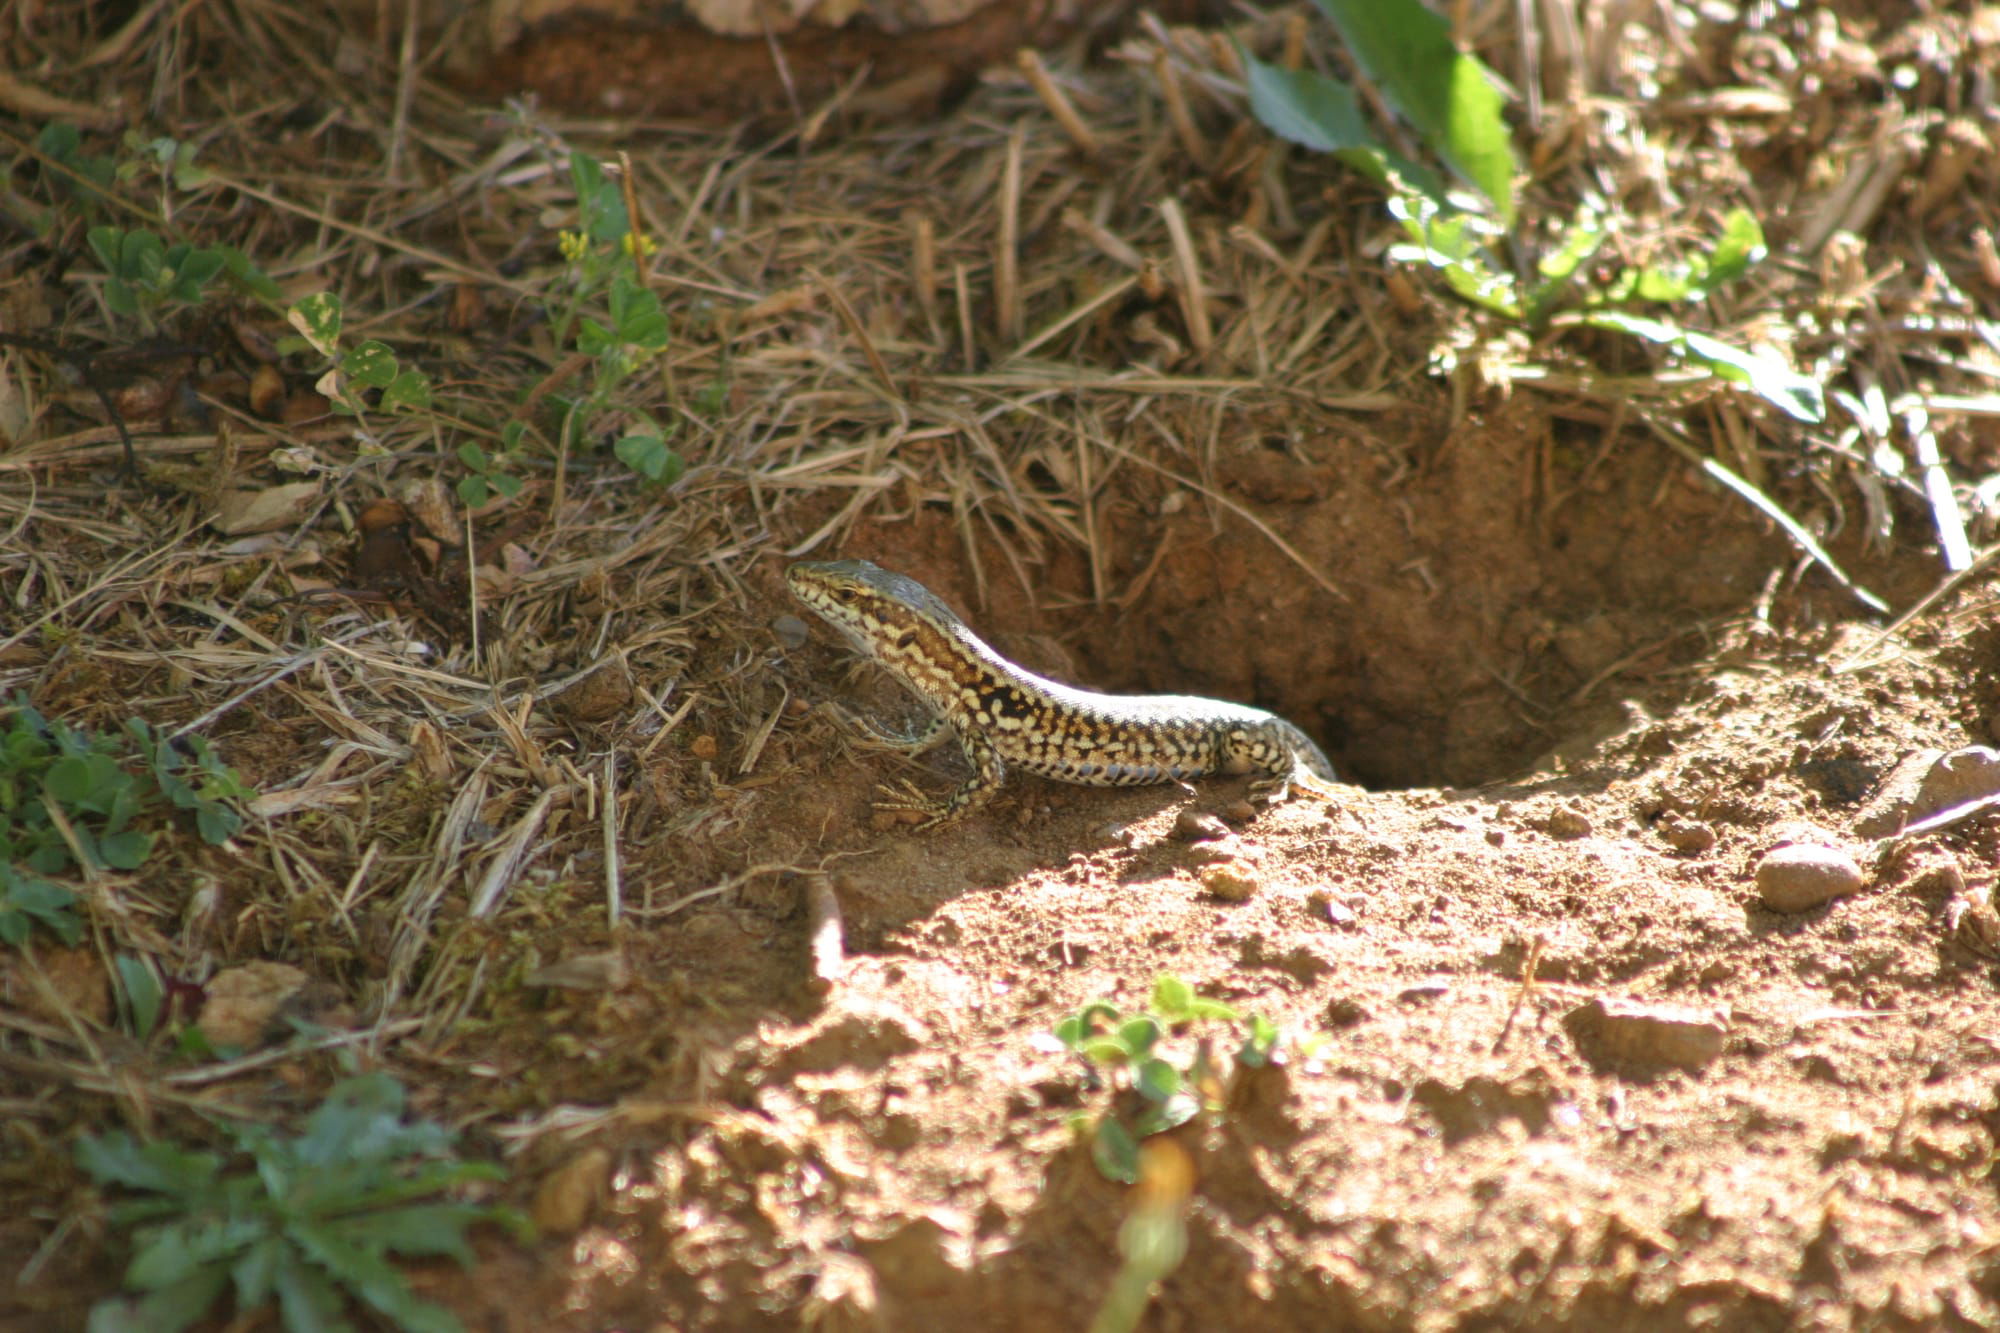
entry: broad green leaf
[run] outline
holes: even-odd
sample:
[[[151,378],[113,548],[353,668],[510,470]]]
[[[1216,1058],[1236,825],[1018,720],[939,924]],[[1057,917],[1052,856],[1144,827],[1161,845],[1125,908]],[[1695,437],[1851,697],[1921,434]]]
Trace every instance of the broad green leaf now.
[[[1191,1001],[1186,1012],[1186,1020],[1214,1019],[1233,1021],[1238,1017],[1237,1010],[1225,1003],[1214,999],[1197,997]]]
[[[1239,46],[1239,54],[1245,68],[1251,108],[1257,119],[1279,137],[1313,150],[1328,153],[1393,193],[1399,183],[1443,201],[1443,184],[1432,170],[1399,156],[1367,129],[1354,91],[1343,82],[1311,71],[1294,71],[1257,60]]]
[[[585,356],[596,357],[616,345],[610,331],[593,319],[585,318],[580,321],[577,339],[578,348]]]
[[[1155,1013],[1172,1025],[1184,1020],[1195,997],[1194,989],[1187,981],[1174,975],[1163,974],[1156,978],[1151,999],[1151,1006]]]
[[[239,830],[243,822],[242,817],[234,811],[215,803],[203,803],[195,812],[197,831],[207,845],[219,845],[225,842]]]
[[[1124,1043],[1116,1037],[1098,1035],[1085,1038],[1079,1048],[1081,1054],[1098,1064],[1115,1065],[1127,1063],[1130,1058],[1130,1052]]]
[[[656,350],[666,346],[668,326],[656,295],[621,273],[613,279],[609,295],[609,305],[615,337],[620,342]]]
[[[1445,20],[1416,0],[1318,0],[1319,6],[1335,24],[1355,62],[1391,106],[1455,172],[1489,200],[1503,224],[1513,221],[1515,165],[1508,128],[1501,113],[1505,101],[1494,76],[1480,61],[1455,47]]]
[[[115,277],[118,273],[124,232],[121,228],[105,225],[89,228],[86,234],[87,243],[106,272]]]
[[[154,837],[150,832],[128,831],[104,834],[95,840],[97,855],[105,867],[117,870],[135,870],[144,864],[152,849]]]
[[[384,389],[379,403],[384,410],[421,410],[432,405],[432,392],[428,377],[420,371],[412,369],[400,372]]]
[[[340,298],[327,291],[306,296],[287,311],[287,321],[323,356],[333,359],[341,331],[343,315]]]
[[[1117,1039],[1123,1048],[1134,1058],[1143,1057],[1152,1049],[1162,1034],[1160,1023],[1149,1015],[1142,1015],[1127,1020],[1118,1028]]]
[[[613,452],[621,461],[651,482],[669,486],[683,474],[684,464],[680,456],[657,434],[635,433],[623,437],[614,444]]]
[[[121,243],[116,275],[126,280],[151,286],[157,282],[166,263],[166,248],[164,242],[156,235],[145,229],[126,232]]]
[[[382,341],[370,339],[362,343],[342,358],[340,367],[355,385],[362,388],[386,388],[396,377],[398,370],[397,360],[392,350]]]
[[[1163,1102],[1182,1090],[1182,1079],[1180,1073],[1168,1061],[1154,1058],[1141,1061],[1136,1067],[1133,1074],[1133,1088],[1150,1101]]]

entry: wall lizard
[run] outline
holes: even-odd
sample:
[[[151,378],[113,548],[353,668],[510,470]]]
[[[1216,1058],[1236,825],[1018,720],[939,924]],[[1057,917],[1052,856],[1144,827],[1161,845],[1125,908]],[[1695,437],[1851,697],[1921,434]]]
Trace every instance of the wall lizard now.
[[[793,563],[786,576],[793,594],[920,698],[935,714],[929,726],[913,737],[894,736],[869,723],[867,729],[890,745],[917,753],[955,733],[973,775],[942,800],[927,797],[905,782],[903,790],[884,788],[876,809],[917,812],[925,828],[953,821],[991,800],[1009,766],[1061,781],[1094,786],[1146,785],[1215,774],[1256,774],[1253,793],[1282,797],[1295,788],[1330,799],[1335,772],[1323,753],[1299,728],[1270,712],[1238,704],[1194,696],[1123,696],[1087,691],[1036,675],[1014,664],[975,635],[945,603],[916,581],[863,560]]]

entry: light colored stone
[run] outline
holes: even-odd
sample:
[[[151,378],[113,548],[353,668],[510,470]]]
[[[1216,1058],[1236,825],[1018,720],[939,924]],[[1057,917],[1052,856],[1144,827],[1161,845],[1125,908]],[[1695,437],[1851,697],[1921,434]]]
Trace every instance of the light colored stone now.
[[[1811,843],[1794,843],[1775,847],[1765,854],[1755,871],[1758,893],[1764,905],[1775,911],[1795,914],[1858,891],[1866,881],[1852,857],[1834,847]]]

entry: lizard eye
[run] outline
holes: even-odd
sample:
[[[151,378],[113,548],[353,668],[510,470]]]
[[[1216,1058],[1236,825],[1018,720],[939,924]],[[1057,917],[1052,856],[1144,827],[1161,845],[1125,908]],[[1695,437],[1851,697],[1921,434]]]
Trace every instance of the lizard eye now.
[[[850,603],[854,601],[857,595],[856,590],[851,587],[842,587],[835,590],[836,599],[844,603]]]

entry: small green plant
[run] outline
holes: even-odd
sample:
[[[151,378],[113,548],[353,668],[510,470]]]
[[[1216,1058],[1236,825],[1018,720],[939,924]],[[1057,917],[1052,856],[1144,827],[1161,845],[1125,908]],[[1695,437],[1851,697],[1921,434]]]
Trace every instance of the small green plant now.
[[[116,177],[116,165],[111,159],[83,152],[81,131],[69,122],[49,122],[37,135],[34,147],[55,166],[43,170],[53,196],[60,201],[73,201],[93,212],[104,199]]]
[[[402,368],[392,349],[380,340],[368,339],[344,353],[339,349],[344,315],[340,297],[324,291],[306,297],[288,309],[287,320],[312,348],[333,363],[315,387],[340,413],[362,418],[371,409],[390,413],[427,409],[433,400],[430,379],[420,370]],[[371,391],[377,395],[372,405],[367,396]]]
[[[1532,279],[1517,279],[1502,259],[1499,244],[1514,233],[1517,170],[1495,77],[1479,60],[1456,49],[1445,21],[1417,0],[1318,0],[1357,64],[1396,114],[1476,198],[1450,189],[1436,173],[1393,152],[1367,126],[1353,88],[1325,75],[1267,65],[1242,52],[1253,114],[1282,138],[1335,155],[1390,190],[1390,209],[1409,239],[1388,251],[1392,261],[1432,268],[1455,295],[1536,335],[1576,326],[1614,332],[1650,342],[1726,381],[1743,385],[1796,419],[1814,423],[1824,418],[1824,394],[1817,380],[1793,371],[1776,352],[1747,350],[1635,308],[1699,302],[1717,288],[1746,274],[1767,252],[1756,218],[1742,208],[1730,212],[1705,256],[1621,270],[1605,279],[1588,265],[1612,232],[1599,210],[1583,206],[1544,253]],[[1537,238],[1514,235],[1524,249]]]
[[[504,1206],[440,1199],[467,1184],[504,1179],[500,1167],[455,1158],[451,1132],[433,1122],[405,1119],[405,1092],[393,1077],[377,1072],[337,1084],[294,1138],[262,1126],[230,1126],[227,1130],[248,1166],[234,1166],[222,1156],[163,1143],[140,1144],[121,1130],[83,1138],[77,1145],[77,1162],[98,1182],[140,1193],[108,1209],[113,1226],[135,1228],[135,1249],[123,1282],[137,1296],[106,1299],[91,1312],[89,1333],[177,1333],[205,1315],[229,1287],[242,1315],[276,1302],[282,1326],[293,1333],[349,1327],[342,1314],[352,1298],[400,1329],[422,1333],[451,1333],[461,1326],[448,1311],[416,1298],[388,1256],[450,1255],[469,1265],[473,1257],[464,1233],[476,1222],[495,1222],[525,1236],[526,1222]]]
[[[469,507],[479,508],[495,495],[511,500],[523,487],[521,479],[502,470],[503,463],[517,452],[526,427],[525,421],[508,421],[501,430],[502,450],[498,455],[490,455],[477,444],[469,441],[459,445],[456,451],[458,457],[468,470],[468,475],[457,483],[456,492]]]
[[[253,793],[200,737],[188,740],[185,751],[138,719],[129,720],[119,732],[94,735],[45,718],[20,694],[0,710],[0,940],[19,946],[37,922],[72,944],[77,936],[73,895],[42,877],[62,873],[81,859],[90,869],[132,870],[145,863],[157,835],[138,826],[162,805],[190,813],[203,840],[218,845],[236,832],[243,818],[232,806]]]
[[[578,352],[592,359],[594,371],[589,394],[569,403],[563,438],[591,435],[593,422],[603,415],[620,385],[634,372],[658,358],[669,344],[670,328],[658,297],[633,275],[634,266],[653,250],[652,242],[633,226],[618,185],[605,177],[602,167],[587,154],[571,153],[569,167],[578,204],[579,230],[563,233],[558,244],[571,272],[571,297],[555,328],[560,341],[574,322]],[[638,412],[639,429],[625,431],[613,444],[613,454],[649,482],[666,486],[681,477],[685,462],[668,444],[672,431]],[[580,313],[601,292],[605,294],[608,318],[604,322]]]
[[[1072,1127],[1090,1146],[1093,1162],[1106,1178],[1130,1184],[1139,1178],[1139,1140],[1180,1126],[1203,1110],[1220,1110],[1224,1089],[1205,1038],[1182,1060],[1169,1059],[1161,1043],[1172,1034],[1200,1021],[1240,1024],[1243,1038],[1232,1058],[1240,1069],[1260,1068],[1272,1061],[1282,1034],[1279,1028],[1261,1017],[1242,1018],[1230,1005],[1197,996],[1188,982],[1165,974],[1156,980],[1147,1011],[1128,1015],[1106,1001],[1092,1002],[1056,1025],[1054,1035],[1061,1044],[1093,1064],[1119,1072],[1136,1108],[1125,1118],[1111,1110],[1096,1116],[1082,1111],[1072,1118]]]
[[[90,228],[86,239],[107,273],[104,299],[114,313],[151,322],[173,304],[200,305],[210,284],[225,275],[253,294],[274,303],[281,296],[280,289],[237,248],[226,246],[197,248],[183,242],[169,245],[153,232],[142,229],[128,230],[109,225]]]

